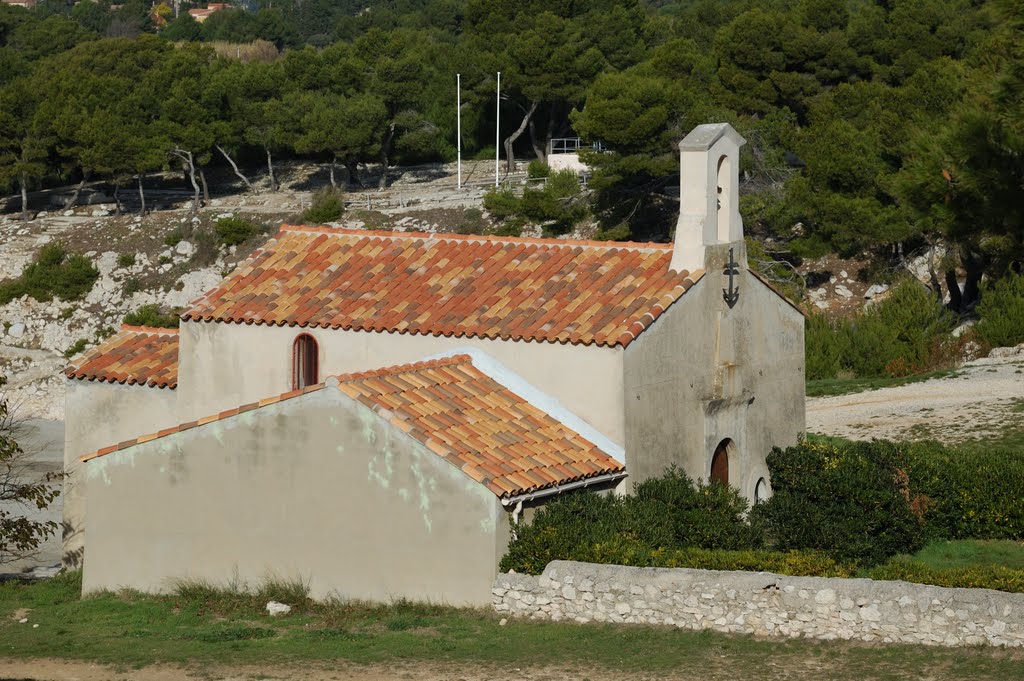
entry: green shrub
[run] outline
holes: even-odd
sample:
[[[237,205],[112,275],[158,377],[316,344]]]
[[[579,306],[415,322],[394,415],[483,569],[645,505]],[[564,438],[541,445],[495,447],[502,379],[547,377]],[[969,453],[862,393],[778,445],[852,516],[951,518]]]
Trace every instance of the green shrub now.
[[[23,295],[27,295],[40,302],[49,301],[55,296],[63,300],[74,300],[84,297],[92,288],[100,273],[88,259],[80,255],[69,255],[60,243],[49,243],[42,247],[33,262],[25,266],[20,277],[0,284],[0,305],[5,304]]]
[[[517,561],[506,556],[502,563],[501,570],[515,569],[519,573],[540,574],[551,559],[568,559],[591,563],[623,565],[642,567],[687,568],[711,570],[731,570],[765,572],[795,576],[852,577],[856,572],[855,565],[839,563],[824,553],[812,551],[726,550],[720,549],[651,547],[625,531],[597,542],[579,545],[570,557],[554,555],[549,559]],[[542,534],[550,540],[554,534],[549,528]]]
[[[511,189],[491,189],[486,192],[483,197],[483,204],[485,209],[494,217],[500,220],[512,217],[518,214],[520,210],[520,200]]]
[[[557,559],[635,565],[662,565],[666,553],[687,548],[745,550],[761,546],[760,532],[743,519],[749,506],[736,490],[717,484],[694,484],[682,471],[671,469],[662,477],[648,480],[636,486],[634,495],[623,497],[586,492],[563,495],[538,511],[531,524],[520,526],[501,564],[503,570],[539,574],[549,562]]]
[[[806,441],[785,450],[774,449],[767,458],[773,489],[772,497],[754,508],[751,514],[755,522],[763,522],[770,546],[779,550],[806,549],[824,551],[837,560],[867,566],[879,564],[897,554],[914,552],[925,543],[924,523],[914,509],[906,476],[889,452],[868,443],[853,443],[843,447],[824,441]]]
[[[843,324],[842,320],[832,321],[825,314],[813,313],[807,317],[805,325],[805,370],[807,380],[817,380],[848,377],[846,365],[851,354],[852,337]]]
[[[117,266],[120,268],[125,268],[133,266],[136,262],[136,258],[135,254],[131,253],[120,253],[117,258]]]
[[[992,347],[1002,347],[1013,346],[1024,342],[1024,275],[1009,274],[986,288],[977,307],[979,321],[975,327],[977,333],[985,343]]]
[[[521,218],[536,224],[543,225],[547,233],[560,234],[566,232],[587,215],[587,207],[578,201],[581,190],[578,178],[572,170],[551,173],[543,187],[538,189],[525,188],[521,197],[517,197],[511,189],[492,189],[483,196],[484,207],[497,219]]]
[[[849,577],[855,575],[856,569],[852,564],[840,564],[824,553],[812,551],[786,551],[753,550],[735,551],[698,549],[689,548],[664,553],[664,557],[657,559],[656,566],[700,569],[766,572],[794,576]]]
[[[951,539],[1024,539],[1024,506],[1019,498],[1024,487],[1024,461],[1019,452],[982,449],[968,451],[931,442],[907,443],[876,442],[871,444],[874,449],[887,451],[886,456],[900,460],[909,478],[910,490],[919,501],[930,536]]]
[[[520,208],[519,212],[522,216],[535,223],[542,223],[559,220],[563,215],[562,205],[559,199],[545,189],[528,189],[524,190],[520,203]]]
[[[587,215],[587,207],[578,200],[580,185],[574,172],[568,170],[552,173],[543,189],[525,189],[521,200],[519,214],[534,223],[544,225],[546,234],[564,234]]]
[[[513,220],[506,221],[492,230],[492,234],[496,236],[515,237],[520,237],[522,234],[522,225],[517,221]]]
[[[302,214],[302,221],[315,224],[320,224],[339,220],[345,211],[344,196],[341,191],[330,188],[322,188],[313,194],[311,206]]]
[[[164,244],[169,247],[172,248],[176,247],[186,236],[184,230],[177,228],[167,234],[164,239]]]
[[[180,324],[180,317],[175,313],[164,314],[156,304],[149,304],[141,307],[127,314],[124,318],[124,323],[133,326],[141,326],[161,328],[178,328]]]
[[[563,199],[577,196],[581,190],[581,186],[576,172],[569,169],[553,172],[548,176],[548,180],[545,186],[545,192],[555,198]]]
[[[141,284],[138,278],[134,277],[126,279],[123,288],[124,296],[129,296],[140,290],[141,290]]]
[[[527,176],[532,179],[547,178],[551,174],[551,170],[547,163],[539,160],[532,160],[528,165]]]
[[[488,161],[486,160],[494,161],[496,157],[496,150],[494,145],[490,145],[481,148],[475,152],[472,158],[479,161]]]
[[[944,356],[944,344],[948,343],[952,331],[956,325],[956,317],[927,289],[914,280],[894,286],[888,298],[872,309],[880,325],[894,334],[896,344],[901,350],[883,369],[892,376],[906,375],[936,368],[936,362],[942,363]],[[903,364],[895,367],[894,362]]]
[[[501,561],[501,571],[514,570],[521,573],[538,574],[553,560],[581,560],[588,548],[598,543],[611,541],[619,531],[625,529],[621,499],[612,494],[600,495],[589,491],[562,495],[538,511],[529,525],[520,525],[516,530],[516,537],[510,542],[507,553]]]
[[[955,588],[983,588],[1024,594],[1024,570],[994,565],[982,565],[954,568],[936,569],[923,564],[908,556],[899,556],[870,570],[867,576],[877,580],[900,580],[914,583]]]
[[[870,377],[887,375],[896,377],[949,366],[954,360],[951,332],[955,325],[955,318],[937,299],[916,281],[908,281],[893,287],[889,298],[851,318],[828,320],[822,315],[814,314],[807,317],[805,338],[807,379],[812,380],[835,378]]]
[[[601,241],[627,241],[631,236],[631,231],[627,223],[623,223],[612,228],[599,230],[594,236],[594,240]]]
[[[461,219],[455,227],[455,231],[460,234],[472,234],[476,235],[483,234],[486,224],[483,219],[482,210],[475,208],[469,208],[464,211]]]
[[[86,347],[88,343],[87,339],[80,338],[64,352],[64,356],[69,359],[81,353]]]
[[[744,520],[749,505],[736,489],[719,483],[707,484],[700,480],[696,485],[679,469],[672,467],[661,477],[649,479],[636,485],[634,494],[623,499],[624,523],[636,537],[651,547],[695,547],[736,550],[759,547],[762,543],[759,531]]]
[[[220,218],[215,225],[215,230],[218,242],[228,246],[241,244],[260,232],[260,227],[247,220],[239,218]]]

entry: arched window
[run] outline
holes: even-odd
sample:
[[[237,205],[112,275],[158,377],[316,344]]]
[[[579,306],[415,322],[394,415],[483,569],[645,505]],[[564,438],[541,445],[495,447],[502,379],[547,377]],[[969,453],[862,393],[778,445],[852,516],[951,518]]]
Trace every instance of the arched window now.
[[[717,191],[718,195],[717,234],[719,242],[730,242],[729,228],[730,224],[731,198],[732,185],[731,187],[732,175],[731,160],[726,154],[719,158],[717,169]]]
[[[297,337],[293,345],[293,378],[292,385],[293,389],[300,389],[319,383],[318,344],[312,336],[307,334],[302,334]]]
[[[761,476],[758,480],[755,486],[754,495],[754,503],[756,504],[766,501],[770,494],[769,493],[767,482],[765,478]]]
[[[729,473],[728,450],[732,442],[730,439],[724,439],[717,446],[711,461],[711,469],[710,480],[719,482],[724,485],[729,485]]]

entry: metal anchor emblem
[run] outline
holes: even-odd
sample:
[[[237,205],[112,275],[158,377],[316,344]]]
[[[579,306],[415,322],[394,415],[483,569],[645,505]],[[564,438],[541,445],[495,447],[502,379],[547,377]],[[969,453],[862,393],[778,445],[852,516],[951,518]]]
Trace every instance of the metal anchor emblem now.
[[[729,279],[728,289],[723,289],[723,299],[731,310],[739,299],[739,286],[734,286],[734,277],[739,274],[738,263],[735,262],[734,257],[733,248],[729,249],[729,262],[727,262],[723,274],[728,275]]]

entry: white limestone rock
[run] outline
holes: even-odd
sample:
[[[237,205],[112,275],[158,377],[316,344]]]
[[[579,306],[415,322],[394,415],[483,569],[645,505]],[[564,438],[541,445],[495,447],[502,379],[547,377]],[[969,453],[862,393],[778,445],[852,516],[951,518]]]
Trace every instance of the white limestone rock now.
[[[290,613],[291,609],[291,606],[275,601],[269,601],[266,606],[266,610],[271,617],[275,617],[284,615]]]
[[[885,293],[889,290],[889,286],[885,284],[874,284],[865,291],[864,298],[870,300],[880,295]]]

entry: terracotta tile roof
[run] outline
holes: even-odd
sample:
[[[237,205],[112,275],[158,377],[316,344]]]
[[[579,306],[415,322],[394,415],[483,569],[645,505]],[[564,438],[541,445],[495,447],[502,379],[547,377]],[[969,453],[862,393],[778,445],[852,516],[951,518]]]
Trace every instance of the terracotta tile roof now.
[[[119,332],[78,358],[63,371],[68,378],[75,379],[174,389],[177,385],[179,337],[177,329],[142,327],[123,325]]]
[[[530,404],[476,367],[467,354],[448,358],[343,377],[338,389],[362,403],[501,497],[509,497],[598,475],[624,471],[624,466],[554,418]]]
[[[703,274],[669,271],[672,245],[419,234],[284,226],[279,234],[181,316],[187,320],[321,327],[393,332],[625,346],[654,321]]]
[[[83,462],[141,443],[332,386],[369,408],[503,499],[605,474],[624,474],[625,467],[588,440],[523,399],[474,366],[468,354],[340,376],[318,385],[307,387],[114,445],[82,457]]]

